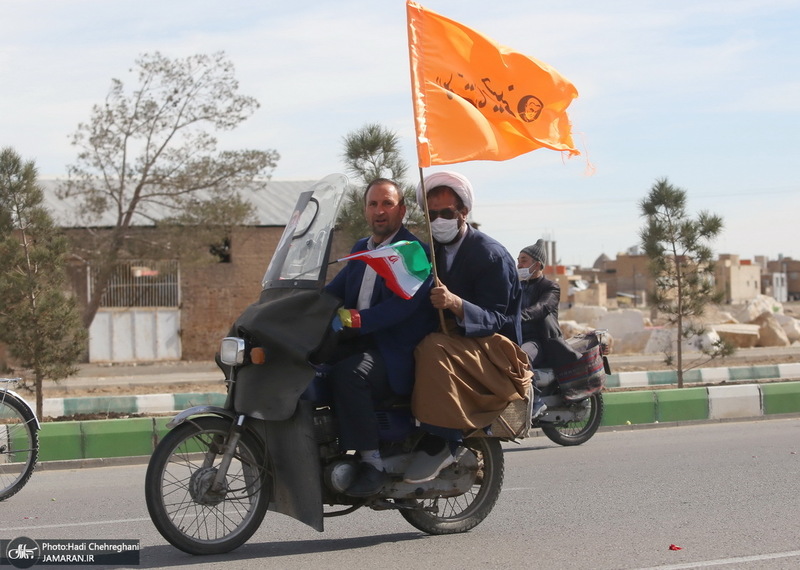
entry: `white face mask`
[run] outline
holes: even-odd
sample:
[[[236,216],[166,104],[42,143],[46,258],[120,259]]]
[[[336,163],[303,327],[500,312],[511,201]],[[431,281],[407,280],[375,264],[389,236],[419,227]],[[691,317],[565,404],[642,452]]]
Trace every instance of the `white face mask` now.
[[[447,244],[455,239],[459,230],[458,223],[458,219],[447,220],[442,218],[437,218],[431,222],[431,231],[434,239],[440,243]]]
[[[531,269],[530,267],[526,267],[524,268],[517,268],[518,274],[519,279],[522,281],[527,280],[531,275]]]

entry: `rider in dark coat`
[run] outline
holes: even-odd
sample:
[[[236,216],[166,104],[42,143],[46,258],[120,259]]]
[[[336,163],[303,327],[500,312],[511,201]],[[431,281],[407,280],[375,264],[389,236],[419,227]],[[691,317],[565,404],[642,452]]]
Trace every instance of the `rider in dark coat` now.
[[[560,285],[544,277],[543,270],[547,263],[547,254],[544,241],[540,239],[533,245],[523,248],[518,257],[518,272],[522,286],[522,302],[521,319],[522,341],[521,348],[528,356],[532,369],[544,364],[546,355],[544,349],[547,339],[563,337],[558,321],[558,311],[560,299]],[[547,408],[542,401],[538,389],[534,385],[533,418],[541,415]]]

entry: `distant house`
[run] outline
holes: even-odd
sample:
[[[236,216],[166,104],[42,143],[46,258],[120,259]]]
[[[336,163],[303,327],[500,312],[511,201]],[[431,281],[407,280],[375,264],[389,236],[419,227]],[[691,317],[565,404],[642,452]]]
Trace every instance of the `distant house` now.
[[[723,292],[724,296],[723,302],[727,304],[739,304],[756,298],[761,292],[761,266],[752,263],[748,260],[740,260],[739,256],[734,254],[720,254],[715,266],[715,282],[717,290]]]
[[[765,263],[766,269],[763,275],[764,287],[766,292],[781,302],[800,300],[800,260],[779,256],[778,260],[771,260]]]
[[[299,194],[314,184],[313,180],[289,181],[272,180],[263,191],[246,192],[244,196],[252,205],[255,223],[246,227],[233,228],[228,241],[218,253],[218,263],[184,266],[176,259],[127,259],[119,263],[112,284],[90,328],[89,360],[93,362],[133,362],[175,360],[204,360],[213,358],[221,338],[226,335],[233,321],[244,308],[256,300],[261,289],[261,280]],[[113,219],[100,220],[91,228],[83,227],[75,221],[71,208],[56,197],[57,181],[40,181],[46,193],[46,203],[57,222],[68,233],[97,232],[114,225]],[[88,300],[89,274],[92,268],[77,260],[71,268],[72,286],[82,304]],[[135,222],[138,232],[157,232],[147,238],[158,241],[157,230],[145,216]],[[158,219],[160,214],[151,210],[148,215]]]

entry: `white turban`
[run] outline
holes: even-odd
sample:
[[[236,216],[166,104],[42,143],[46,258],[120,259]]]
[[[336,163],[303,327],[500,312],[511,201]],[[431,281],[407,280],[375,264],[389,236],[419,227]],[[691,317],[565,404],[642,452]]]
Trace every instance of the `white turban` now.
[[[460,197],[468,211],[472,211],[474,202],[474,193],[471,183],[462,175],[458,173],[450,171],[442,171],[431,174],[424,178],[424,185],[426,193],[439,186],[446,186],[450,188]],[[419,183],[416,190],[417,201],[423,208],[423,185]]]

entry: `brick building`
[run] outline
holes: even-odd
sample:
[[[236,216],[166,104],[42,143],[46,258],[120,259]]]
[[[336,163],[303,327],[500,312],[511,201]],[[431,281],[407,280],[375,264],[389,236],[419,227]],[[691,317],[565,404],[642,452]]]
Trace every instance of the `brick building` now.
[[[225,250],[216,263],[182,264],[173,259],[125,259],[118,264],[113,284],[90,328],[89,360],[95,362],[125,362],[167,360],[203,360],[212,358],[233,321],[248,305],[257,300],[261,287],[261,280],[299,195],[317,181],[270,181],[265,190],[247,194],[246,199],[252,204],[255,223],[250,226],[232,228]],[[53,216],[71,237],[81,239],[81,232],[103,233],[102,223],[96,228],[87,229],[71,222],[67,206],[55,197],[57,181],[43,181],[46,201]],[[88,298],[88,273],[92,268],[76,263],[71,269],[73,288],[83,304]],[[147,239],[157,243],[159,229],[142,223],[135,228],[141,234],[148,233]]]

